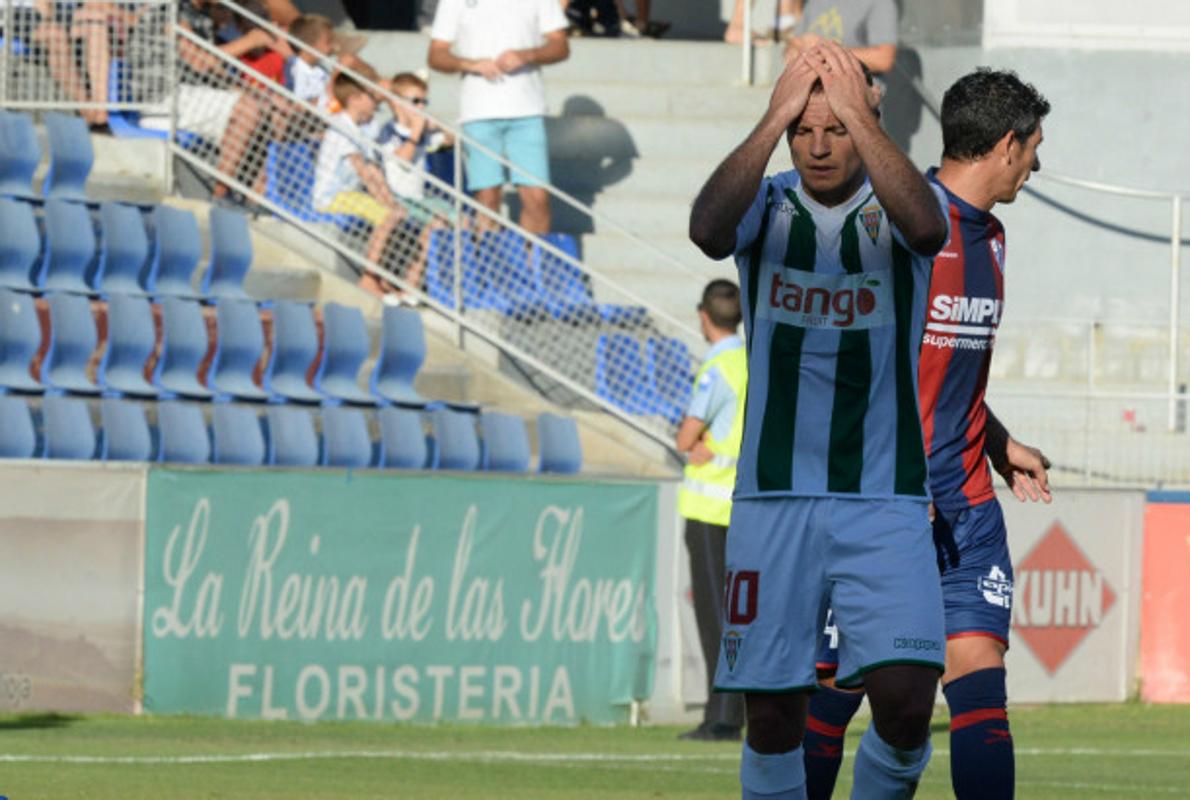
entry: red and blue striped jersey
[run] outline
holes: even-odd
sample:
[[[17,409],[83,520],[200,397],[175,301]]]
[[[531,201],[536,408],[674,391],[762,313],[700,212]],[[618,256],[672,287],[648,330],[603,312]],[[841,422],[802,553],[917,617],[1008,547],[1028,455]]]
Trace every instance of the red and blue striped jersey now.
[[[995,497],[989,465],[984,453],[986,416],[985,395],[994,341],[1003,310],[1005,249],[1004,229],[996,217],[963,201],[938,180],[933,169],[927,176],[945,191],[949,204],[951,236],[945,248],[935,257],[929,292],[927,316],[919,364],[919,397],[925,446],[928,457],[931,492],[936,506],[944,511],[961,510]]]

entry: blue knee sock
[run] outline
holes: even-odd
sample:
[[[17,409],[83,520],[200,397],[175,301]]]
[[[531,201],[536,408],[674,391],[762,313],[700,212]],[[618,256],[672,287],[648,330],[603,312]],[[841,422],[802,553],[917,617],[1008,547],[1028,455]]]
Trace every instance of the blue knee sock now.
[[[852,800],[898,800],[914,797],[918,781],[928,762],[932,749],[929,742],[913,750],[900,750],[891,746],[881,738],[872,723],[864,733],[854,763],[854,782],[851,796]]]
[[[861,704],[864,696],[863,692],[847,692],[827,686],[822,686],[810,697],[806,731],[803,742],[805,758],[807,796],[809,800],[828,800],[832,795],[843,759],[844,736],[847,726]]]
[[[756,753],[745,742],[741,759],[740,776],[742,791],[742,800],[805,800],[805,778],[802,747],[785,753],[768,755]]]
[[[1001,668],[988,668],[971,673],[949,683],[943,689],[951,714],[950,738],[952,787],[958,800],[1003,800],[1013,797],[1015,776],[1014,749],[1006,711],[1005,669]]]

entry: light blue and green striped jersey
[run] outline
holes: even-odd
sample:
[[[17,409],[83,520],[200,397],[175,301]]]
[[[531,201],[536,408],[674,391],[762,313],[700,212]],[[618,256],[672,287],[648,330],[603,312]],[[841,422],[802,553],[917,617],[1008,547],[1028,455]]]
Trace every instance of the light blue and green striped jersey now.
[[[795,170],[765,178],[755,200],[737,228],[736,249],[749,354],[749,388],[735,497],[828,496],[871,499],[928,498],[927,473],[917,396],[917,368],[933,254],[914,254],[890,221],[868,182],[848,201],[832,208],[824,207],[805,194]],[[945,218],[946,198],[936,191]]]

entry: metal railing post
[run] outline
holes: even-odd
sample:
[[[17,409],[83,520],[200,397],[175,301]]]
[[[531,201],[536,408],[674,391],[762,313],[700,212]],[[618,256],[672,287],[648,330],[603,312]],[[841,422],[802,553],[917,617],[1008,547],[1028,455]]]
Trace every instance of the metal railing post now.
[[[1180,276],[1182,213],[1182,196],[1175,194],[1172,199],[1172,221],[1170,267],[1170,296],[1168,387],[1169,394],[1168,409],[1168,430],[1172,432],[1176,427],[1177,392],[1178,381],[1180,297]]]
[[[171,194],[174,188],[174,163],[173,152],[177,135],[178,103],[178,56],[174,55],[177,51],[178,45],[175,34],[177,22],[177,4],[170,3],[167,22],[167,39],[169,47],[166,55],[167,69],[167,79],[165,88],[168,92],[169,112],[169,121],[165,152],[165,161],[163,173],[164,189],[165,196]]]
[[[4,29],[5,33],[3,46],[0,50],[0,103],[6,103],[8,99],[9,69],[9,54],[14,40],[12,22],[12,0],[5,0],[4,7]]]
[[[463,233],[462,178],[463,174],[462,141],[461,137],[456,137],[454,143],[454,168],[453,179],[455,192],[454,199],[455,211],[452,260],[453,268],[454,310],[457,316],[456,331],[457,341],[460,348],[464,346],[464,328],[461,322],[463,311],[462,268],[462,237]]]
[[[752,86],[754,79],[753,72],[752,43],[752,0],[744,0],[743,9],[742,58],[742,79],[745,86]]]

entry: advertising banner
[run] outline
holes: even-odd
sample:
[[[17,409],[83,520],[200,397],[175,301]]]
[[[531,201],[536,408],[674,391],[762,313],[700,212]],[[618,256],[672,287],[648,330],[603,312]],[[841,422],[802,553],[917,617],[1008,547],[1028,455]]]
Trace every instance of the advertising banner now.
[[[1190,582],[1187,578],[1190,573],[1190,493],[1155,494],[1146,509],[1141,637],[1141,655],[1142,699],[1151,702],[1190,703]]]
[[[145,470],[140,467],[97,466],[39,462],[10,462],[0,467],[0,608],[0,712],[132,712],[137,710],[138,604]]]
[[[519,477],[178,470],[153,470],[149,476],[146,529],[144,682],[147,712],[185,712],[274,719],[353,719],[553,723],[626,721],[628,704],[650,694],[656,637],[653,586],[658,509],[656,484],[571,481]]]

